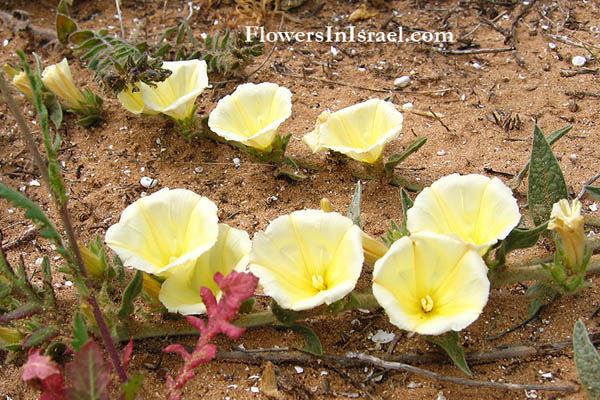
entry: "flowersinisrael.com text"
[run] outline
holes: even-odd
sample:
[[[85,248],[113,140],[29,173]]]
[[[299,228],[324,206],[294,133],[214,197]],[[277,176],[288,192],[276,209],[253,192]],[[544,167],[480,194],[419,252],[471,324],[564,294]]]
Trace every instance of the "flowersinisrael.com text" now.
[[[371,31],[362,29],[358,29],[354,26],[349,26],[343,30],[335,29],[331,26],[326,26],[326,29],[321,31],[265,31],[264,27],[260,26],[246,26],[246,41],[250,42],[256,38],[261,42],[274,42],[278,41],[285,42],[315,42],[338,43],[351,43],[355,42],[364,43],[382,43],[386,42],[399,43],[419,42],[434,43],[454,42],[454,36],[452,32],[444,31],[439,32],[415,31],[405,33],[401,26],[395,31],[386,32],[380,31]]]

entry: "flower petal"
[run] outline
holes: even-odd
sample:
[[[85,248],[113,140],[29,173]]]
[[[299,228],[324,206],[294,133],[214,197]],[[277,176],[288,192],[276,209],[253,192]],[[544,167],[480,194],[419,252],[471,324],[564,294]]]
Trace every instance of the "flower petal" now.
[[[192,267],[178,270],[171,275],[162,285],[159,296],[160,300],[170,312],[178,312],[184,315],[205,313],[206,309],[200,294],[200,287],[208,287],[218,299],[221,292],[214,280],[215,273],[220,272],[225,276],[234,270],[241,271],[248,265],[251,243],[248,234],[244,231],[232,228],[225,224],[219,224],[219,235],[216,243],[211,249],[200,256]]]
[[[291,115],[291,93],[286,87],[281,87],[274,83],[266,82],[259,84],[248,83],[238,86],[234,92],[220,100],[215,108],[210,114],[208,124],[211,130],[225,139],[242,143],[242,144],[262,150],[270,146],[280,124]]]
[[[107,245],[116,252],[126,265],[154,274],[163,274],[171,268],[192,263],[202,254],[215,244],[218,233],[217,207],[211,200],[184,189],[170,190],[166,188],[149,196],[140,199],[129,206],[123,211],[120,221],[108,229],[105,238]]]
[[[177,120],[183,120],[189,118],[193,111],[195,100],[203,91],[208,85],[207,67],[205,61],[195,60],[190,60],[186,61],[181,61],[163,62],[162,67],[173,72],[165,81],[157,83],[155,88],[145,84],[140,85],[142,99],[148,110],[152,112],[165,114]]]
[[[391,323],[402,329],[428,335],[437,335],[452,330],[459,331],[477,319],[487,302],[490,284],[487,275],[487,268],[481,256],[462,241],[450,237],[429,232],[423,232],[402,238],[394,243],[384,257],[375,263],[373,275],[373,292],[377,300],[387,313]],[[425,312],[423,301],[428,298],[431,300],[431,309]]]
[[[509,188],[496,178],[491,179],[482,175],[474,174],[462,176],[458,174],[453,174],[442,178],[432,184],[430,188],[425,188],[416,198],[413,206],[408,211],[407,224],[408,230],[412,233],[426,231],[448,234],[456,234],[466,241],[471,243],[483,253],[499,239],[504,239],[519,222],[521,216],[517,202]]]
[[[324,303],[329,304],[341,299],[353,289],[360,274],[364,258],[362,250],[362,238],[360,229],[349,219],[333,212],[328,213],[318,210],[305,210],[294,212],[276,219],[267,227],[266,231],[255,235],[251,257],[250,271],[258,276],[266,294],[272,297],[284,308],[295,310],[303,310],[313,308]]]
[[[323,114],[319,117],[315,129],[311,134],[316,135],[319,139],[309,138],[304,143],[319,143],[318,148],[325,148],[343,153],[356,160],[367,163],[375,163],[380,157],[386,143],[398,137],[402,128],[403,116],[392,103],[378,99],[373,99],[342,109],[323,118]]]
[[[67,103],[68,106],[72,108],[79,108],[81,103],[86,103],[82,93],[75,85],[67,59],[63,58],[62,62],[46,67],[42,74],[42,80],[45,86],[55,94]]]

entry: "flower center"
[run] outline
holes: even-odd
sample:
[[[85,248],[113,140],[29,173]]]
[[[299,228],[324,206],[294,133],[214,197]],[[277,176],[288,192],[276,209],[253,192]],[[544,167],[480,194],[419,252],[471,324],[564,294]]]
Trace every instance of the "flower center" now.
[[[327,286],[324,281],[323,277],[320,275],[313,275],[312,278],[312,286],[316,289],[320,291],[325,290],[327,290]]]
[[[431,312],[434,306],[434,302],[432,298],[428,295],[423,298],[421,298],[421,306],[424,312],[427,313]]]

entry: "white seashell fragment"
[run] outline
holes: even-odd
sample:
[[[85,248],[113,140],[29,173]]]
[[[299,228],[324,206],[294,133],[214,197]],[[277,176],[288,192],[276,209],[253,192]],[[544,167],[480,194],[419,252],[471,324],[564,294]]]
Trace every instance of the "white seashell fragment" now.
[[[410,83],[410,77],[405,75],[406,76],[403,76],[396,78],[394,82],[394,86],[399,88],[403,88],[407,87]]]
[[[581,67],[585,65],[587,61],[586,57],[582,56],[574,56],[571,61],[572,65],[576,67]]]
[[[148,189],[153,188],[157,185],[158,181],[159,180],[148,177],[145,176],[140,179],[140,185],[145,188]]]

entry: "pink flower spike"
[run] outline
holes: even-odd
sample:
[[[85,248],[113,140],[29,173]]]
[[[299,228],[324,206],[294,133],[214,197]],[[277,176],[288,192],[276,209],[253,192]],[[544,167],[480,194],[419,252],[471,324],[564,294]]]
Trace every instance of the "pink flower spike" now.
[[[186,361],[190,359],[191,359],[191,354],[186,351],[184,347],[180,344],[174,344],[166,347],[163,351],[165,352],[169,352],[176,353],[182,356]]]
[[[188,323],[198,330],[202,332],[205,328],[206,326],[203,320],[199,318],[192,316],[186,316]]]

